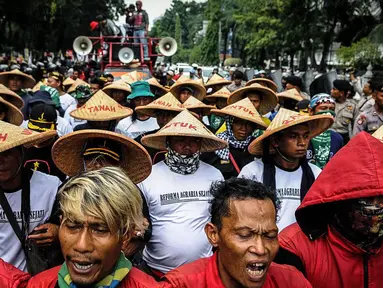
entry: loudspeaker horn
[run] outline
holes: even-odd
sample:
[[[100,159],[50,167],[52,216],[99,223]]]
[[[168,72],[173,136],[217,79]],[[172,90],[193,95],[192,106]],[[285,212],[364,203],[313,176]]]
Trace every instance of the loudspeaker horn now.
[[[93,46],[92,42],[88,37],[84,36],[80,36],[76,38],[73,43],[73,48],[76,53],[77,54],[81,56],[85,56],[91,53]]]
[[[173,56],[177,51],[178,47],[177,43],[175,39],[171,37],[164,37],[159,43],[159,50],[161,54],[168,57]]]
[[[127,64],[133,61],[134,57],[134,53],[133,50],[127,47],[123,48],[119,51],[118,56],[119,59],[122,63]]]

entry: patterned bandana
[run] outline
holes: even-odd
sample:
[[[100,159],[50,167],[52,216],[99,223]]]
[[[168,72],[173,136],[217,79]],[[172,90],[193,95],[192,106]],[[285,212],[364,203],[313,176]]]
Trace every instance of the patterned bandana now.
[[[96,288],[114,288],[119,287],[121,282],[128,274],[132,268],[131,262],[125,258],[124,254],[121,252],[119,259],[112,273],[106,277],[94,286]],[[64,263],[59,271],[58,276],[58,284],[60,288],[77,288],[77,286],[73,283],[68,270],[66,263]]]
[[[168,153],[166,154],[165,163],[170,169],[172,171],[179,174],[184,175],[194,174],[197,170],[199,168],[200,162],[199,158],[200,156],[200,152],[195,153],[190,156],[180,154],[168,147],[168,149],[167,147]]]
[[[234,120],[235,117],[229,116],[226,120],[226,124],[227,130],[224,132],[217,135],[217,137],[228,142],[230,148],[230,146],[238,149],[246,149],[250,143],[253,138],[253,136],[252,135],[248,136],[246,140],[242,141],[237,140],[234,135],[232,129],[232,124]],[[218,150],[214,152],[223,160],[229,160],[229,148]]]
[[[312,98],[312,99],[309,105],[309,108],[313,109],[317,106],[324,103],[335,104],[335,102],[331,97],[331,96],[325,93],[321,93],[316,95]]]

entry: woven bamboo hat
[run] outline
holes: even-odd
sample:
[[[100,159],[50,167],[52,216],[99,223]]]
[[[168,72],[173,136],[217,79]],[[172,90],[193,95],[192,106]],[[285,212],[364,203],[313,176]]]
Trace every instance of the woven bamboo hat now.
[[[197,112],[194,110],[202,110],[203,117],[204,116],[209,115],[211,110],[216,108],[216,107],[212,105],[208,105],[195,98],[191,96],[191,97],[187,98],[189,99],[183,103],[183,107],[190,111],[191,112]]]
[[[205,98],[206,94],[206,90],[204,86],[201,83],[194,80],[187,79],[183,78],[180,78],[172,87],[171,85],[170,91],[178,100],[179,98],[179,94],[182,89],[186,87],[191,88],[194,92],[194,97],[201,101]]]
[[[202,138],[201,147],[201,152],[211,152],[222,149],[226,148],[228,146],[227,142],[217,137],[195,117],[191,113],[187,111],[183,111],[174,118],[165,126],[161,130],[154,134],[150,135],[144,136],[141,141],[144,145],[155,149],[162,150],[166,150],[167,146],[167,137],[172,136],[176,136],[195,137]]]
[[[241,88],[233,92],[228,100],[229,105],[237,102],[245,98],[246,93],[252,91],[262,95],[263,99],[262,97],[261,105],[259,109],[259,114],[263,115],[266,114],[271,111],[276,107],[278,102],[277,97],[274,91],[270,89],[259,84],[256,83],[251,85],[250,86]]]
[[[256,155],[263,155],[263,140],[268,137],[276,133],[286,129],[293,126],[304,123],[308,123],[309,127],[310,135],[310,139],[322,133],[331,127],[334,122],[334,118],[329,115],[314,115],[316,116],[301,115],[297,112],[282,108],[281,108],[275,117],[266,130],[264,134],[257,138],[249,145],[248,149],[251,154]]]
[[[267,87],[272,90],[276,93],[278,89],[277,85],[271,80],[266,78],[256,78],[248,81],[245,86],[251,86],[253,84],[257,83],[263,86]]]
[[[35,79],[31,76],[20,71],[21,70],[15,69],[14,70],[0,73],[0,83],[6,86],[8,85],[9,77],[12,76],[20,76],[23,80],[23,88],[27,89],[28,88],[33,88],[33,87],[36,83]]]
[[[140,106],[136,108],[135,107],[135,111],[153,117],[155,117],[155,112],[159,110],[162,110],[178,112],[185,110],[180,102],[176,99],[172,93],[168,92],[168,93],[147,105],[145,106]]]
[[[90,87],[90,85],[84,81],[78,78],[77,80],[76,78],[76,80],[68,90],[67,93],[71,93],[75,92],[76,88],[80,85],[84,85]]]
[[[226,79],[222,77],[217,74],[214,74],[207,82],[205,85],[206,89],[208,88],[212,88],[214,86],[221,86],[230,85],[231,83],[231,81],[227,80]]]
[[[63,81],[63,86],[65,86],[65,87],[73,85],[75,82],[76,81],[69,77],[67,78]]]
[[[131,84],[135,82],[143,80],[143,75],[137,71],[133,71],[125,74],[121,76],[121,79],[128,83],[129,84]]]
[[[90,121],[108,121],[120,119],[125,118],[133,114],[132,109],[124,107],[119,104],[104,92],[100,90],[89,99],[86,104],[70,113],[73,118],[78,119]]]
[[[382,126],[371,135],[376,138],[383,143],[383,126]]]
[[[213,100],[211,101],[216,101],[217,98],[220,98],[229,99],[231,92],[225,87],[224,87],[219,90],[211,95],[207,96],[206,95],[206,99]]]
[[[20,126],[22,123],[24,119],[22,112],[15,106],[9,102],[4,99],[0,96],[0,104],[4,105],[7,109],[6,115],[7,121],[8,122],[14,125]]]
[[[298,102],[305,99],[303,99],[303,98],[298,91],[294,88],[295,89],[290,89],[277,94],[278,98],[286,98],[294,100]]]
[[[40,133],[27,129],[2,121],[0,121],[0,152],[6,151],[19,146],[24,145],[29,147],[38,144],[47,140],[55,136],[56,136],[56,131],[49,131]]]
[[[77,175],[83,171],[84,161],[82,154],[84,152],[84,148],[88,140],[97,138],[101,139],[110,140],[117,143],[121,146],[119,166],[124,170],[132,181],[137,184],[143,181],[150,175],[152,166],[151,158],[146,150],[142,145],[131,139],[118,133],[107,131],[93,129],[89,129],[68,134],[58,139],[52,148],[52,158],[58,168],[65,174],[69,176]]]
[[[7,101],[15,106],[20,109],[24,106],[24,103],[21,97],[11,90],[2,84],[0,84],[0,96]]]
[[[159,90],[163,93],[165,94],[168,93],[168,89],[167,89],[160,84],[155,77],[153,77],[151,78],[147,80],[146,80],[149,84],[152,87]]]
[[[127,93],[131,93],[131,89],[130,85],[127,84],[124,80],[120,79],[106,86],[102,89],[104,92],[110,96],[111,96],[112,89],[113,90],[121,90],[127,92]]]
[[[222,109],[214,109],[210,112],[220,116],[232,116],[258,124],[261,127],[265,129],[267,128],[267,124],[265,124],[258,112],[255,108],[250,99],[246,98],[245,99],[230,105]]]

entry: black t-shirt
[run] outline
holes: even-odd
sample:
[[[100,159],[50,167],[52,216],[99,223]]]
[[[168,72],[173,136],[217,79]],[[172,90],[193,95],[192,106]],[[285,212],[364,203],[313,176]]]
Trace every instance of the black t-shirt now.
[[[58,169],[54,162],[51,155],[51,151],[53,144],[46,147],[40,148],[32,147],[26,150],[25,154],[26,156],[24,166],[25,167],[34,171],[39,171],[51,175],[56,176],[62,181],[66,180],[66,175]]]
[[[205,162],[211,165],[220,170],[226,180],[232,177],[237,177],[239,173],[236,170],[233,164],[230,160],[222,160],[218,155],[213,152],[209,153],[203,153],[200,159]],[[239,149],[229,146],[230,152],[238,166],[240,170],[245,166],[254,160],[254,156],[249,153],[247,149]]]

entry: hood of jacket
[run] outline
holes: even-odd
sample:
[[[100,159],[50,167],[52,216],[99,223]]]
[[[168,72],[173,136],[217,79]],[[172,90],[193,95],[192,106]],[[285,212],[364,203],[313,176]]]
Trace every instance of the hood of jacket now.
[[[295,213],[297,221],[302,230],[312,240],[327,232],[327,227],[333,216],[336,208],[336,202],[354,199],[383,195],[383,144],[378,140],[367,133],[361,132],[355,137],[333,157],[313,184]]]

